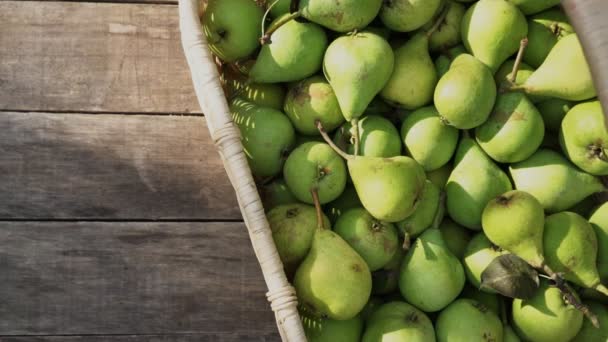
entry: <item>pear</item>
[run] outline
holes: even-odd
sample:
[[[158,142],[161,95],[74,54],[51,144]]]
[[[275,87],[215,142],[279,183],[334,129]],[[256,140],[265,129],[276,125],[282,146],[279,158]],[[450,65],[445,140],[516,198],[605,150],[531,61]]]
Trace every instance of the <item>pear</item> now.
[[[370,318],[367,324],[366,330],[363,336],[362,342],[402,341],[415,342],[435,342],[435,332],[431,321],[424,313],[413,306],[407,303],[399,301],[394,301],[384,304],[378,308]]]
[[[591,73],[578,38],[576,34],[570,34],[557,42],[543,63],[526,81],[523,85],[511,87],[514,90],[522,90],[531,95],[554,97],[566,100],[574,101],[578,101],[590,99],[596,96],[596,91],[593,84]]]
[[[472,286],[466,285],[464,289],[459,298],[464,298],[473,300],[483,305],[497,315],[501,314],[502,297],[494,293],[485,292],[478,289]]]
[[[597,267],[597,261],[598,247],[597,238],[593,229],[589,222],[579,215],[571,212],[562,212],[555,214],[546,217],[543,240],[543,246],[547,265],[554,271],[563,274],[563,278],[578,285],[594,289],[608,296],[608,289],[601,282]]]
[[[516,5],[525,15],[529,15],[537,13],[550,8],[559,4],[561,0],[507,0]]]
[[[603,110],[599,101],[593,101],[576,105],[567,113],[562,122],[559,138],[562,149],[567,157],[577,166],[583,170],[593,175],[608,175],[608,157],[607,153],[608,147],[608,129],[606,128]]]
[[[517,299],[513,300],[512,309],[513,326],[518,336],[527,341],[550,342],[567,342],[577,335],[582,326],[583,320],[583,314],[571,305],[565,303],[559,289],[549,286],[547,281],[541,279],[540,287],[532,298],[528,300]]]
[[[296,134],[296,140],[295,147],[298,147],[306,143],[313,142],[324,142],[324,140],[319,136],[308,136],[304,135]]]
[[[528,25],[525,17],[517,7],[505,0],[480,0],[468,9],[464,16],[462,23],[462,40],[466,48],[478,59],[490,68],[494,74],[503,62],[516,52],[517,52],[520,46],[520,41],[527,36],[528,29]]]
[[[277,2],[271,7],[270,13],[273,18],[277,18],[284,15],[289,13],[290,9],[291,0],[273,0],[267,2],[268,5],[272,5],[275,1]]]
[[[348,32],[366,27],[377,15],[382,5],[382,0],[342,0],[329,2],[325,0],[299,0],[299,12],[304,18],[321,25],[333,31],[342,32]]]
[[[336,38],[327,49],[323,62],[324,72],[336,95],[343,114],[347,121],[360,117],[373,99],[385,86],[392,74],[394,63],[394,55],[392,49],[385,39],[376,34],[368,32],[362,32]],[[300,48],[309,49],[308,45]],[[358,2],[367,2],[368,0]]]
[[[324,209],[331,223],[334,224],[340,216],[344,214],[348,210],[354,208],[363,207],[359,199],[355,189],[352,184],[347,184],[344,190],[340,196],[333,201],[325,205]]]
[[[546,130],[552,133],[558,133],[560,130],[562,121],[565,116],[573,107],[574,103],[570,101],[554,98],[549,98],[545,100],[536,104],[536,106],[540,113],[543,118]]]
[[[447,201],[447,212],[454,221],[470,229],[481,230],[481,223],[482,213],[488,201],[497,196],[512,189],[510,181],[506,174],[500,169],[493,162],[471,138],[463,138],[457,150],[454,169],[448,180],[446,187]]]
[[[426,171],[430,171],[438,169],[445,165],[452,157],[458,143],[458,138],[459,134],[456,128],[446,125],[441,119],[438,112],[435,107],[430,106],[416,110],[405,118],[401,127],[401,134],[407,153],[423,167]]]
[[[372,293],[378,295],[384,295],[394,293],[398,288],[399,275],[401,266],[405,256],[405,252],[403,248],[397,248],[391,260],[379,270],[372,273]]]
[[[271,84],[249,83],[245,77],[239,73],[228,68],[223,74],[227,89],[227,97],[229,98],[237,96],[243,99],[263,107],[269,107],[281,111],[283,110],[283,105],[285,97],[285,90],[280,84]]]
[[[249,73],[250,81],[256,83],[271,83],[296,81],[311,76],[320,70],[325,52],[328,44],[325,32],[320,26],[313,23],[292,20],[286,23],[270,35],[271,43],[263,45],[255,63]],[[281,21],[283,17],[275,21]]]
[[[293,283],[300,303],[315,317],[329,318],[335,320],[349,320],[356,316],[363,308],[370,297],[372,283],[370,271],[365,261],[337,234],[330,230],[319,227],[315,232],[309,252],[296,271]]]
[[[507,324],[503,324],[503,342],[521,342],[521,339],[517,335],[515,332],[512,327]]]
[[[366,325],[369,320],[378,309],[384,304],[384,300],[379,297],[375,296],[372,296],[361,312],[360,315]]]
[[[422,195],[420,198],[419,203],[413,214],[404,220],[397,223],[397,227],[400,233],[404,235],[407,241],[412,238],[416,237],[432,225],[439,207],[440,189],[430,181],[426,179]]]
[[[209,0],[206,7],[201,21],[204,34],[205,34],[210,50],[225,62],[231,62],[248,56],[254,52],[259,46],[259,30],[262,24],[263,12],[261,8],[252,0]]]
[[[362,316],[358,315],[351,319],[347,320],[338,320],[309,317],[301,311],[300,314],[307,339],[310,342],[332,342],[336,341],[351,342],[360,342],[363,331],[363,321]]]
[[[593,302],[585,302],[584,304],[588,306],[591,311],[596,315],[599,321],[600,327],[598,328],[594,327],[590,320],[584,320],[582,327],[578,334],[570,342],[579,342],[602,341],[608,341],[608,310],[605,305],[599,303]]]
[[[297,199],[305,203],[314,204],[310,190],[314,188],[318,189],[319,201],[323,204],[330,202],[337,198],[345,188],[346,182],[346,169],[344,162],[336,152],[326,144],[318,142],[309,142],[301,145],[294,150],[288,157],[284,167],[283,174],[286,184]]]
[[[394,125],[386,118],[376,115],[369,115],[358,120],[359,148],[359,155],[363,156],[378,157],[392,157],[401,155],[401,139],[399,133]],[[354,154],[353,135],[353,127],[351,123],[347,122],[338,129],[333,139],[339,147],[350,154]]]
[[[344,121],[338,102],[333,90],[327,81],[321,76],[315,76],[298,82],[295,86],[291,87],[286,97],[284,104],[284,110],[287,115],[298,132],[305,135],[320,135],[315,124],[315,120],[320,120],[324,127],[328,130],[333,130],[339,127]]]
[[[426,172],[427,179],[434,183],[438,187],[442,190],[445,189],[446,184],[450,174],[451,174],[453,168],[451,164],[447,163],[438,169],[431,171]]]
[[[399,286],[402,295],[409,303],[426,312],[433,312],[441,310],[456,298],[463,288],[465,283],[465,277],[463,268],[460,262],[448,249],[439,230],[435,228],[431,228],[422,233],[408,252],[401,267]]]
[[[466,54],[462,54],[455,58],[451,64],[449,69],[438,82],[434,95],[435,106],[443,119],[446,123],[460,129],[469,129],[481,125],[488,117],[494,104],[496,96],[496,89],[492,72],[482,63],[473,56]]]
[[[584,217],[589,217],[593,211],[597,208],[598,204],[598,196],[594,195],[591,195],[581,201],[567,210],[568,211],[576,213]]]
[[[537,69],[543,62],[559,39],[569,34],[574,33],[573,27],[569,24],[567,16],[558,8],[554,8],[534,15],[528,19],[528,38],[529,44],[523,55],[523,61]]]
[[[398,248],[398,236],[397,231],[393,224],[381,222],[375,219],[363,208],[354,208],[347,211],[339,217],[334,227],[334,231],[344,239],[366,262],[369,268],[372,272],[384,267],[392,258]]]
[[[547,212],[552,213],[568,209],[590,195],[604,190],[604,186],[596,177],[580,171],[557,152],[546,149],[540,149],[529,158],[524,161],[510,165],[509,170],[516,189],[528,192],[536,198]]]
[[[471,239],[471,234],[469,230],[457,224],[448,218],[444,218],[439,227],[443,238],[449,250],[460,260],[463,258],[466,248],[468,244]]]
[[[519,93],[506,93],[498,95],[496,103],[492,112],[487,121],[475,129],[476,140],[481,148],[495,161],[503,163],[513,163],[523,161],[532,155],[540,146],[543,140],[545,128],[542,116],[525,94]]]
[[[471,285],[483,291],[491,293],[495,293],[495,291],[489,288],[481,288],[481,274],[494,259],[499,256],[506,253],[498,247],[492,244],[484,234],[485,233],[480,232],[472,238],[466,248],[462,261],[467,278]]]
[[[272,232],[272,236],[283,264],[288,273],[292,274],[300,263],[306,256],[310,248],[317,225],[317,219],[315,207],[303,204],[296,203],[292,204],[281,205],[268,212],[267,217]],[[329,219],[323,214],[324,225],[329,227]]]
[[[267,184],[265,184],[259,187],[260,196],[262,200],[264,207],[267,212],[280,205],[287,204],[297,203],[297,200],[286,185],[285,181],[281,178],[282,179],[277,179]]]
[[[379,15],[385,26],[394,31],[403,32],[413,31],[421,27],[432,19],[435,14],[440,8],[441,0],[388,0],[384,2]]]
[[[438,77],[441,78],[449,69],[453,60],[459,55],[467,53],[466,48],[462,45],[458,45],[445,51],[440,55],[436,58],[435,62],[434,62]]]
[[[446,12],[445,19],[440,23],[438,28],[431,35],[429,39],[429,47],[430,51],[443,51],[455,46],[461,42],[461,23],[465,13],[465,6],[457,2],[447,0],[445,6],[447,7]],[[428,31],[432,28],[433,20],[431,20],[422,28],[426,31]]]
[[[236,123],[240,131],[242,139],[241,139],[246,156],[253,175],[260,178],[265,178],[274,176],[280,173],[287,154],[291,149],[295,142],[295,134],[290,122],[285,115],[281,112],[271,108],[258,106],[239,98],[236,98],[231,101],[230,108],[234,122]]]
[[[433,93],[438,80],[437,73],[428,51],[429,47],[429,35],[424,32],[415,35],[407,42],[394,51],[395,61],[394,70],[389,80],[380,93],[380,97],[396,106],[411,110],[419,108],[430,103],[433,99]]]
[[[598,247],[597,264],[600,277],[603,281],[608,281],[608,204],[605,203],[595,210],[589,219],[589,221],[593,228],[597,237]]]
[[[498,70],[494,75],[497,87],[500,89],[507,82],[507,78],[511,76],[513,68],[515,61],[514,59],[508,59],[502,64]],[[534,71],[534,68],[522,62],[519,66],[517,74],[514,83],[521,86]]]
[[[543,208],[538,200],[529,193],[518,190],[514,190],[505,193],[489,201],[483,212],[482,223],[484,233],[491,242],[525,260],[534,267],[540,268],[544,265],[543,248],[543,236],[545,220]]]
[[[490,310],[482,304],[472,299],[458,299],[452,303],[438,315],[436,324],[437,342],[462,341],[472,342],[499,341],[503,341],[503,325],[496,313]]]

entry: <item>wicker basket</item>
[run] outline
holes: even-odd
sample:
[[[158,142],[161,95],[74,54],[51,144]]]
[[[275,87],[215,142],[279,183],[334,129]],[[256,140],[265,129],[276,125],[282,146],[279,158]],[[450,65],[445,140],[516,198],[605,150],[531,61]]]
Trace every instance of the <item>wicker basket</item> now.
[[[208,48],[201,26],[199,15],[199,0],[179,0],[180,28],[183,47],[189,64],[195,89],[202,111],[206,114],[206,118],[211,135],[218,149],[230,180],[235,190],[242,215],[247,226],[252,244],[261,267],[268,290],[267,297],[275,314],[278,327],[282,340],[292,342],[307,341],[296,309],[297,301],[293,287],[289,284],[275,246],[259,195],[247,162],[240,139],[240,133],[232,121],[213,56]],[[604,107],[604,112],[608,115],[608,0],[563,0],[563,5],[579,36],[591,67],[598,95]]]

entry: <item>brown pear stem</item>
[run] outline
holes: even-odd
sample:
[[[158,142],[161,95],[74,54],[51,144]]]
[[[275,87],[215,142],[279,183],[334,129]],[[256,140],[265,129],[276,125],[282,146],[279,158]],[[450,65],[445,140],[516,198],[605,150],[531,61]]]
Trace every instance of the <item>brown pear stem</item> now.
[[[407,232],[405,232],[404,235],[404,240],[402,245],[402,249],[405,251],[407,251],[410,249],[411,245],[411,237],[409,233]]]
[[[260,44],[263,45],[270,44],[271,42],[271,35],[278,29],[285,24],[294,19],[300,17],[300,12],[293,12],[295,13],[290,13],[290,14],[283,17],[271,25],[266,32],[262,31],[262,36],[260,39]]]
[[[350,160],[354,159],[354,156],[348,154],[341,150],[331,139],[327,133],[324,129],[322,124],[319,119],[314,122],[316,126],[325,142],[337,153],[343,158],[346,160]]]
[[[520,41],[520,47],[511,73],[507,78],[510,83],[515,83],[517,74],[521,65],[523,58],[523,56],[528,44],[528,37],[524,38]]]
[[[446,208],[445,204],[446,200],[446,195],[445,191],[441,191],[439,199],[438,206],[431,228],[438,228],[442,221],[444,217]]]
[[[317,219],[317,227],[320,231],[321,230],[325,229],[323,217],[323,213],[321,207],[318,194],[318,187],[314,187],[310,189],[314,205],[315,207]]]
[[[430,37],[441,25],[444,22],[451,5],[449,2],[448,2],[435,22],[431,28],[425,33],[427,37]]]
[[[359,128],[358,126],[359,122],[358,118],[352,118],[350,124],[351,122],[352,131],[351,133],[353,138],[354,144],[354,155],[357,156],[359,155],[360,145],[360,141]]]

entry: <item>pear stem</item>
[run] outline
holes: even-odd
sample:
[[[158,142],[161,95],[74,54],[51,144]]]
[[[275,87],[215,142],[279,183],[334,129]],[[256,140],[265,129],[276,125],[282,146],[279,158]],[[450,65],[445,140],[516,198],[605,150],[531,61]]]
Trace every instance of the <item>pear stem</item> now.
[[[411,245],[411,237],[409,233],[407,232],[405,232],[404,235],[404,240],[402,245],[402,249],[405,251],[407,251],[410,249]]]
[[[357,156],[359,155],[360,145],[359,127],[358,126],[359,121],[358,118],[352,118],[351,121],[352,131],[352,135],[354,143],[354,155]]]
[[[507,78],[510,83],[515,83],[517,74],[521,65],[523,58],[523,56],[528,44],[528,37],[524,38],[520,41],[520,47],[511,73]]]
[[[262,32],[262,36],[260,39],[260,44],[262,45],[266,45],[272,43],[271,39],[271,35],[278,29],[285,24],[294,19],[300,17],[301,13],[299,12],[294,12],[281,18],[269,27],[268,30]]]
[[[433,228],[437,229],[441,223],[444,217],[446,208],[445,205],[446,199],[446,195],[445,191],[441,191],[439,199],[438,206],[431,228]]]
[[[317,219],[317,227],[319,230],[323,230],[327,228],[324,225],[323,214],[320,203],[318,193],[318,187],[314,187],[310,189],[314,205],[315,207]]]
[[[451,4],[448,2],[435,22],[431,28],[425,33],[427,38],[431,37],[431,36],[441,25],[444,21],[450,8]]]
[[[324,129],[322,124],[320,120],[315,120],[315,124],[325,142],[337,153],[343,158],[346,160],[350,160],[354,159],[354,156],[348,154],[341,150],[331,139],[327,133]]]

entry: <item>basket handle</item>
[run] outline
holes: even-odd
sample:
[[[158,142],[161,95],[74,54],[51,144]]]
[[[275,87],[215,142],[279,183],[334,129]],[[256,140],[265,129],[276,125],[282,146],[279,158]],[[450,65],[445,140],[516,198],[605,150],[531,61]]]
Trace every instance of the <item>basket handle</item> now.
[[[608,0],[562,0],[563,7],[571,21],[580,40],[592,73],[592,75],[599,99],[602,104],[606,123],[608,125]]]

